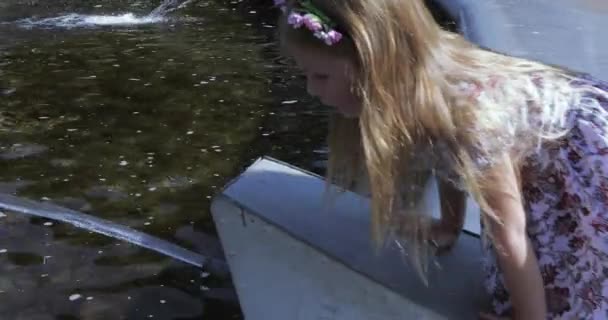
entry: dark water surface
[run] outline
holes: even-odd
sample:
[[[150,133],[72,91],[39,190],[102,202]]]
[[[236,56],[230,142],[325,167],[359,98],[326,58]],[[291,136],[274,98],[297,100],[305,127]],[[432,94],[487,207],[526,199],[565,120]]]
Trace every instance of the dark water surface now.
[[[38,19],[76,14],[145,14],[158,6],[158,1],[36,1],[6,0],[0,6],[0,191],[36,200],[45,200],[118,222],[185,246],[207,256],[224,257],[209,215],[209,199],[229,180],[237,175],[257,157],[267,154],[313,171],[325,133],[325,110],[306,97],[302,82],[279,57],[274,42],[274,15],[262,14],[272,2],[198,1],[172,13],[169,21],[137,25],[77,26],[19,26],[15,21],[26,18]],[[221,302],[232,294],[230,280],[207,275],[200,270],[143,249],[58,223],[7,212],[0,213],[0,319],[241,319],[237,304]]]

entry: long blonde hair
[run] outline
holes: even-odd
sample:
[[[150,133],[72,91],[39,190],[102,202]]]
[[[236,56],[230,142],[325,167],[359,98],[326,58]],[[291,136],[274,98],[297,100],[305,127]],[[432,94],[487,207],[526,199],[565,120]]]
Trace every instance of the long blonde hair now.
[[[508,56],[478,47],[458,34],[442,29],[434,19],[422,0],[309,0],[335,21],[347,38],[333,46],[327,46],[306,30],[290,28],[284,16],[280,20],[281,43],[286,46],[298,46],[351,57],[356,69],[354,90],[362,100],[362,112],[356,120],[333,115],[329,138],[330,157],[328,165],[328,180],[349,189],[363,170],[367,173],[371,194],[372,220],[372,236],[375,243],[381,246],[391,230],[400,230],[400,220],[419,225],[407,229],[417,232],[399,235],[406,238],[415,246],[413,259],[420,272],[425,271],[426,235],[427,229],[422,219],[400,219],[418,213],[409,190],[423,182],[426,174],[412,167],[422,145],[436,151],[438,145],[443,146],[443,158],[448,158],[452,170],[457,174],[465,190],[471,194],[484,213],[481,219],[497,219],[484,196],[483,190],[490,187],[483,169],[505,153],[517,164],[544,141],[558,138],[566,134],[565,117],[571,106],[583,106],[593,102],[585,100],[585,91],[594,91],[592,87],[581,86],[575,91],[569,83],[575,79],[575,74],[549,65]],[[467,87],[482,88],[473,100]],[[515,142],[525,134],[527,142],[516,146]],[[288,1],[288,10],[295,2]]]

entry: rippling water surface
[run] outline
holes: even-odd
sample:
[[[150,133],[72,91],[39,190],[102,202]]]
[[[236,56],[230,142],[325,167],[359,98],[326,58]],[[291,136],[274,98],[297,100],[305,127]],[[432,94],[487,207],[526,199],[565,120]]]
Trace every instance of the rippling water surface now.
[[[238,1],[195,1],[164,16],[148,15],[160,3],[153,1],[38,1],[6,0],[0,7],[0,191],[36,200],[52,202],[126,225],[171,241],[205,255],[222,259],[223,253],[209,216],[209,199],[229,180],[237,175],[257,157],[267,154],[313,171],[324,156],[321,149],[325,127],[325,110],[306,97],[302,82],[279,56],[274,45],[274,16],[264,13],[272,2],[258,1],[256,6]],[[240,319],[239,307],[232,301],[231,281],[132,245],[83,231],[65,224],[2,211],[0,223],[0,319]]]

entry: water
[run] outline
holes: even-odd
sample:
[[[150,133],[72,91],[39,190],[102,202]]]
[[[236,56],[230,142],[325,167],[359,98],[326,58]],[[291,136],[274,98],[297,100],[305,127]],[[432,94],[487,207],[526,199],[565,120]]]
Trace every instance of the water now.
[[[67,28],[92,27],[97,26],[118,26],[122,25],[126,26],[131,25],[150,24],[155,23],[164,22],[166,18],[160,15],[156,16],[149,15],[141,17],[137,17],[132,13],[128,13],[117,15],[86,15],[73,13],[61,16],[46,18],[37,20],[29,18],[17,21],[17,24],[25,28],[34,28],[38,27],[47,28],[58,28],[56,27]]]
[[[182,9],[194,2],[196,0],[185,0],[187,1],[179,0],[166,0],[162,3],[149,14],[150,17],[162,17],[167,15],[167,14],[177,10]]]
[[[306,96],[302,80],[278,55],[273,40],[273,17],[261,15],[267,4],[256,7],[219,1],[195,1],[154,23],[121,23],[62,26],[60,21],[24,28],[24,18],[39,22],[73,15],[111,17],[127,14],[146,18],[160,4],[129,0],[87,2],[77,1],[36,1],[6,0],[0,6],[0,191],[40,201],[49,201],[149,233],[212,258],[225,259],[208,212],[210,197],[260,155],[269,155],[308,169],[315,169],[326,127],[324,110]],[[239,319],[230,280],[142,248],[53,221],[4,212],[0,216],[0,319]]]
[[[168,14],[177,10],[185,8],[195,0],[164,0],[159,6],[154,9],[148,14],[142,16],[138,16],[131,12],[122,14],[98,15],[72,13],[56,17],[38,18],[27,18],[16,21],[16,24],[24,28],[75,28],[105,26],[126,26],[148,24],[159,23],[168,21]]]

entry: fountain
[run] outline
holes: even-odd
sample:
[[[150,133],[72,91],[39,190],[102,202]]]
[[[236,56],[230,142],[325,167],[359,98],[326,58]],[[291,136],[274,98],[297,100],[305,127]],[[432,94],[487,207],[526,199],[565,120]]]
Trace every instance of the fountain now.
[[[178,0],[166,0],[162,3],[149,14],[148,17],[163,17],[170,13],[180,9],[184,8],[195,0],[184,0],[186,1]]]
[[[101,26],[127,26],[149,24],[159,23],[167,20],[167,15],[177,10],[184,8],[195,0],[164,0],[159,6],[152,10],[149,14],[142,16],[138,16],[132,13],[126,13],[114,15],[92,15],[72,13],[56,17],[52,17],[40,19],[28,18],[15,21],[20,27],[29,29],[34,28],[65,28],[69,29],[74,28],[92,27]]]

